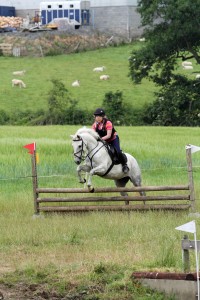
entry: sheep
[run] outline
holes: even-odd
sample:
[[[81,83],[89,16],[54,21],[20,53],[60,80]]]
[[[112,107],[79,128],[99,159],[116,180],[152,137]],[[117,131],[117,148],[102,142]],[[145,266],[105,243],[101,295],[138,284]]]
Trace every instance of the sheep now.
[[[25,74],[26,71],[24,70],[20,70],[22,71],[15,71],[14,70],[13,75],[17,75],[21,76]]]
[[[108,75],[101,75],[100,78],[100,80],[107,80],[111,77]]]
[[[184,67],[183,65],[183,69],[189,70],[193,69],[193,66],[189,65],[185,65]]]
[[[81,81],[77,80],[73,82],[72,85],[74,87],[80,87],[80,82]]]
[[[198,79],[200,79],[200,74],[197,74],[195,78]]]
[[[105,66],[100,66],[102,67],[97,67],[92,70],[95,72],[103,72],[104,69],[105,71]]]
[[[182,61],[182,65],[183,67],[188,66],[192,66],[192,62],[188,61],[184,61],[183,63]]]
[[[19,86],[21,88],[26,88],[26,85],[22,80],[14,79],[12,81],[12,87],[17,86]]]

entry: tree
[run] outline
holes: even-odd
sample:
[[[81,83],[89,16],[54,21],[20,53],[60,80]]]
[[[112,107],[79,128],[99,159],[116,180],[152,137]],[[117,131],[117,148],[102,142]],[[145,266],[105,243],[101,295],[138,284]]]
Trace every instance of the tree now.
[[[52,79],[53,87],[49,92],[48,95],[48,117],[46,117],[50,120],[48,122],[52,124],[63,124],[63,120],[67,111],[70,99],[71,99],[68,91],[60,80]]]
[[[72,99],[70,94],[68,90],[60,80],[54,79],[52,81],[53,85],[52,89],[49,91],[48,96],[48,110],[43,119],[43,123],[48,124],[83,124],[88,121],[89,117],[93,114],[92,113],[78,107],[78,100]]]
[[[199,80],[191,79],[177,73],[177,64],[188,59],[195,59],[197,64],[200,64],[200,4],[198,1],[184,0],[138,0],[138,11],[141,15],[142,26],[144,26],[144,36],[146,41],[141,49],[133,51],[130,57],[129,68],[130,66],[130,75],[134,83],[141,83],[142,79],[146,77],[157,85],[161,86],[161,90],[156,94],[157,98],[154,102],[146,107],[144,114],[143,121],[148,124],[159,125],[179,125],[194,126],[199,125],[199,118],[200,108],[199,101],[200,87]]]
[[[141,22],[144,27],[145,46],[141,49],[132,52],[130,59],[130,75],[134,83],[140,83],[143,78],[147,77],[159,85],[164,85],[170,83],[174,78],[174,73],[177,62],[177,57],[183,60],[194,58],[199,65],[200,63],[200,6],[199,1],[183,0],[139,0],[137,9],[141,16]]]
[[[172,83],[171,85],[167,85],[162,88],[160,92],[157,93],[157,98],[152,104],[148,104],[144,109],[142,117],[144,124],[171,126],[198,126],[200,123],[200,106],[198,86],[196,85],[191,85],[190,81],[187,77],[179,76],[177,74],[177,80]]]
[[[111,119],[120,124],[123,119],[124,119],[123,94],[121,91],[116,91],[115,93],[110,91],[110,92],[105,93],[105,97],[103,100],[102,106],[103,106]]]

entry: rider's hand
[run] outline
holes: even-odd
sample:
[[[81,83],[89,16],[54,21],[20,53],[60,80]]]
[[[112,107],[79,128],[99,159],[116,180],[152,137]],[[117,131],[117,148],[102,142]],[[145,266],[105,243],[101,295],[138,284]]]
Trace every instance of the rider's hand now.
[[[105,140],[101,139],[102,142],[105,146],[107,143]]]

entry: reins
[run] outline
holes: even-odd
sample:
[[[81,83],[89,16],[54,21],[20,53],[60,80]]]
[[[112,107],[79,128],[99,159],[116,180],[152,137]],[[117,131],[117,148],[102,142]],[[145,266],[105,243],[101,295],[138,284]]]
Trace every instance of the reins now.
[[[83,149],[85,144],[85,146],[87,146],[84,142],[82,138],[80,137],[79,139],[75,140],[73,140],[73,142],[77,142],[81,140],[82,141],[81,148],[78,152],[74,153],[74,156],[82,160],[83,161],[87,159],[85,158],[88,158],[90,162],[91,166],[92,169],[93,167],[92,160],[95,155],[99,152],[101,148],[105,147],[108,152],[107,145],[105,145],[101,140],[102,144],[101,147],[96,150],[92,155],[90,158],[90,154],[99,146],[99,142],[97,140],[97,144],[91,151],[87,153],[85,157],[83,157],[84,149]],[[101,175],[101,177],[103,177],[107,175],[110,171],[114,165],[113,160],[112,163],[108,169],[105,174]],[[80,152],[80,156],[78,155]]]
[[[87,153],[85,160],[88,156],[88,160],[89,159],[91,164],[91,168],[93,168],[92,161],[92,160],[96,153],[98,153],[100,149],[104,146],[106,145],[102,144],[102,146],[94,152],[92,156],[91,157],[89,156],[91,152],[92,153],[95,149],[96,148],[97,148],[99,144],[98,140],[97,142],[97,144],[89,153],[88,151],[88,155]]]

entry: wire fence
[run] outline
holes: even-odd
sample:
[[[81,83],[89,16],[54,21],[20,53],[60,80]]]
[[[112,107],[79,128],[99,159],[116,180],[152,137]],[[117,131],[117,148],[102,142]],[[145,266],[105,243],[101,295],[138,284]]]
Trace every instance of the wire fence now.
[[[177,169],[177,170],[184,169],[186,170],[186,167],[169,167],[165,168],[155,168],[141,169],[142,172],[147,171],[153,171],[164,170]],[[32,175],[28,175],[26,176],[12,177],[0,178],[0,181],[7,181],[23,179],[31,178],[35,177]],[[44,178],[61,177],[68,177],[68,175],[60,174],[53,174],[49,175],[37,175],[38,178]],[[200,169],[200,166],[193,166],[193,170],[196,169]]]

